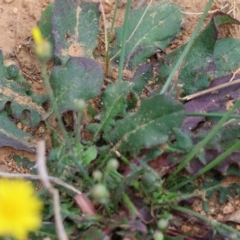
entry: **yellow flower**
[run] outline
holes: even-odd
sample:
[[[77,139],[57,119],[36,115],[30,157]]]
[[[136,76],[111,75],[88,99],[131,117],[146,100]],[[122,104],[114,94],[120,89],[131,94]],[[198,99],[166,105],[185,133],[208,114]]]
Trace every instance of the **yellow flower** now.
[[[32,34],[35,44],[35,50],[36,54],[39,58],[41,60],[47,61],[51,58],[52,54],[52,50],[51,45],[48,41],[44,39],[40,30],[39,27],[33,27],[32,30]]]
[[[17,239],[26,239],[29,232],[38,230],[41,225],[41,212],[43,205],[41,201],[36,197],[35,192],[33,185],[29,182],[22,180],[0,179],[0,236],[11,236]]]

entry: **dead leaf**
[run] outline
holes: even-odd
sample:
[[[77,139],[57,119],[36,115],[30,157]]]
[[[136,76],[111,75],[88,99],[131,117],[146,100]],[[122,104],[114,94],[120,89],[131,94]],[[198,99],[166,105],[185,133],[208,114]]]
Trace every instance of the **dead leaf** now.
[[[232,221],[230,222],[240,223],[240,210],[238,210],[236,211],[231,214],[227,216],[223,219],[223,222],[227,222]]]
[[[228,204],[227,205],[223,207],[223,212],[224,214],[228,214],[234,212],[235,210],[234,206],[230,203]]]

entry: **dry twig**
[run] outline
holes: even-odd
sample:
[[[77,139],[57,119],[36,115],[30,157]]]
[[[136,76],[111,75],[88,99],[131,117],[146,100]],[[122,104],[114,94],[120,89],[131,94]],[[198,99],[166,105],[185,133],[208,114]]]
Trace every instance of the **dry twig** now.
[[[59,193],[57,189],[56,189],[52,186],[48,176],[45,161],[46,163],[45,150],[45,142],[41,140],[38,144],[37,151],[37,167],[40,179],[43,185],[48,191],[52,196],[53,200],[54,214],[56,230],[58,237],[59,240],[68,240],[68,238],[64,228],[61,216]]]

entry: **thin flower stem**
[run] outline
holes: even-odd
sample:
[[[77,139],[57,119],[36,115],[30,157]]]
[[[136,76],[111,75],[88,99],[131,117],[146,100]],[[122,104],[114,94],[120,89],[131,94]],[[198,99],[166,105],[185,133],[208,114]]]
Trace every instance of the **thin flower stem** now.
[[[12,173],[0,172],[0,177],[5,178],[15,179],[19,178],[33,180],[39,181],[40,179],[40,177],[38,175],[30,174]],[[53,183],[63,187],[64,188],[71,191],[72,192],[76,194],[82,194],[82,192],[75,188],[73,186],[66,183],[60,179],[55,177],[49,176],[49,180]]]
[[[194,177],[194,179],[200,176],[213,168],[219,164],[231,154],[237,150],[239,150],[240,148],[240,141],[237,141],[236,143],[229,148],[223,153],[219,156],[204,167],[201,169],[199,171]]]
[[[114,15],[113,14],[113,19],[111,27],[111,33],[113,31],[114,25],[116,19],[117,9],[119,4],[119,0],[116,0],[115,4]]]
[[[234,105],[221,119],[213,129],[209,132],[207,136],[194,147],[191,152],[184,157],[179,161],[180,163],[176,169],[175,169],[171,175],[168,180],[169,181],[180,171],[184,168],[185,168],[187,164],[191,161],[193,157],[195,157],[200,150],[210,141],[223,125],[229,118],[232,114],[240,105],[240,99],[238,99]]]
[[[62,133],[64,137],[66,142],[68,143],[68,135],[63,123],[61,116],[59,112],[58,106],[57,106],[53,92],[51,86],[49,82],[49,77],[47,73],[47,67],[45,63],[43,63],[42,66],[42,74],[45,86],[50,99],[51,103],[54,113],[55,114],[57,119]]]
[[[105,48],[106,60],[106,70],[105,72],[108,77],[109,75],[109,38],[108,34],[107,25],[106,18],[103,5],[102,0],[100,0],[100,3],[102,14],[104,26],[104,33],[105,41],[104,39],[105,44]]]
[[[171,72],[164,85],[163,88],[161,88],[160,94],[165,94],[167,91],[177,71],[178,71],[182,64],[189,51],[197,36],[197,35],[199,32],[204,20],[208,13],[209,9],[210,9],[213,2],[213,0],[209,0],[209,1],[194,31],[188,43],[184,49],[176,64]]]
[[[79,144],[81,139],[80,140],[81,131],[81,127],[82,115],[82,111],[80,110],[78,110],[77,116],[77,120],[76,127],[77,125],[76,134],[76,144]]]
[[[125,54],[126,44],[127,32],[128,18],[131,7],[132,0],[128,0],[127,2],[125,15],[124,19],[123,32],[122,39],[121,50],[119,66],[118,78],[118,82],[121,82],[122,80],[123,74],[124,62]]]
[[[218,230],[219,229],[223,229],[227,231],[229,231],[232,236],[232,238],[230,239],[240,239],[240,232],[237,231],[233,228],[225,224],[219,222],[215,220],[211,219],[196,212],[191,210],[184,207],[176,206],[174,206],[170,207],[174,210],[182,212],[195,217],[211,225],[214,229]],[[234,237],[235,235],[235,238]]]
[[[68,134],[63,123],[58,107],[55,100],[55,96],[54,95],[49,81],[49,77],[47,73],[47,67],[45,63],[43,63],[42,66],[42,74],[45,86],[47,91],[49,95],[50,100],[54,113],[55,114],[59,124],[60,128],[65,139],[65,140],[67,147],[71,153],[73,158],[74,162],[81,172],[86,180],[90,183],[92,184],[92,180],[91,179],[88,175],[86,171],[79,161],[75,155],[68,137]]]
[[[198,171],[195,175],[189,178],[185,181],[181,182],[177,184],[169,190],[174,192],[178,190],[182,187],[186,185],[187,183],[192,182],[198,177],[204,174],[208,171],[210,170],[219,164],[224,160],[231,154],[237,150],[240,149],[240,141],[237,141],[236,143],[219,156],[204,167]]]
[[[214,113],[188,113],[185,115],[189,117],[191,116],[196,117],[201,116],[205,117],[209,118],[207,117],[221,118],[223,117],[225,113],[216,113],[212,112]],[[232,115],[228,118],[239,119],[240,119],[240,115]]]

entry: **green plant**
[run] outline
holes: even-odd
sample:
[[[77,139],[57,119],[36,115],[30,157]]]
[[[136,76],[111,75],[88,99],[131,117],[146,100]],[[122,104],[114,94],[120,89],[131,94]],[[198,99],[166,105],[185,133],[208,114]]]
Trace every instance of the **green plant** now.
[[[107,75],[111,73],[118,63],[118,77],[106,85],[103,91],[104,75],[103,67],[98,62],[103,60],[94,51],[97,45],[97,37],[99,33],[99,5],[91,2],[58,0],[53,3],[43,13],[39,25],[44,39],[35,38],[36,45],[40,44],[51,43],[53,48],[37,48],[37,53],[40,57],[44,82],[48,92],[47,96],[33,95],[30,87],[15,67],[4,67],[2,58],[0,64],[0,78],[3,86],[0,118],[8,132],[1,131],[3,141],[0,141],[0,146],[5,145],[34,152],[34,145],[26,139],[33,139],[31,135],[23,132],[16,128],[9,118],[26,120],[22,110],[27,110],[28,124],[33,127],[43,120],[52,131],[53,148],[48,156],[49,175],[58,177],[69,186],[59,185],[62,218],[67,234],[76,239],[103,239],[105,235],[118,236],[132,235],[141,240],[141,233],[148,239],[174,239],[169,231],[168,226],[174,216],[172,210],[191,214],[209,224],[217,234],[222,234],[221,227],[239,237],[239,232],[225,225],[218,224],[179,205],[191,197],[200,197],[194,191],[197,187],[194,182],[197,177],[202,176],[239,149],[238,131],[231,131],[231,136],[211,143],[214,136],[225,128],[228,118],[238,118],[234,111],[239,108],[239,99],[230,110],[219,113],[187,113],[183,102],[173,98],[177,91],[177,83],[172,80],[178,70],[178,82],[183,85],[181,97],[209,88],[210,79],[225,76],[239,68],[239,40],[229,38],[217,39],[218,27],[223,24],[240,24],[237,20],[224,13],[216,13],[203,31],[198,32],[213,1],[209,2],[195,31],[189,42],[163,57],[163,63],[146,61],[160,50],[164,52],[174,38],[180,33],[183,16],[180,7],[167,1],[148,5],[138,10],[131,10],[131,1],[127,1],[124,26],[116,29],[116,40],[111,49],[108,33],[105,29]],[[187,116],[199,115],[207,117],[222,117],[220,121],[207,131],[199,127],[199,133],[187,132],[181,128]],[[52,218],[54,214],[51,201],[43,188],[40,194],[45,200],[44,222],[38,236],[56,236],[53,230]],[[207,166],[197,168],[198,173],[194,176],[183,174],[181,170],[189,170],[189,163],[198,159]],[[214,155],[214,161],[207,163],[207,153],[215,143],[223,152],[220,156]],[[49,76],[46,67],[51,53],[55,64]],[[66,128],[64,115],[74,119],[70,130]],[[52,116],[56,116],[60,132],[53,128],[50,120]],[[49,99],[52,107],[45,112],[43,105]],[[124,77],[123,70],[134,72],[133,77]],[[69,185],[83,191],[86,195],[71,191]],[[24,99],[29,99],[27,105],[18,100],[19,95]],[[207,186],[204,191],[211,192],[217,188]],[[94,110],[90,103],[93,98],[97,104]],[[149,96],[145,91],[146,87],[151,89]],[[90,118],[90,123],[86,123],[86,117]],[[226,192],[230,192],[230,188],[225,188]],[[155,168],[150,166],[155,162]],[[11,102],[10,107],[5,104]],[[85,134],[91,136],[86,139]],[[77,202],[77,209],[73,199]],[[118,162],[121,166],[118,171]],[[181,237],[181,233],[175,233]]]

